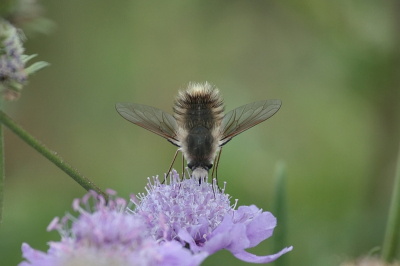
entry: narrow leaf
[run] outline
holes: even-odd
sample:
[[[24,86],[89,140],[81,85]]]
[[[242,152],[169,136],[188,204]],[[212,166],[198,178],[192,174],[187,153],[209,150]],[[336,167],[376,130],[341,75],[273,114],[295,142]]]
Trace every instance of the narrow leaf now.
[[[273,253],[280,251],[282,248],[287,246],[288,216],[287,212],[286,191],[286,168],[285,163],[281,162],[276,165],[276,171],[275,184],[273,198],[273,214],[277,219],[277,226],[274,231],[273,240]],[[287,256],[283,256],[275,261],[274,265],[278,266],[282,266],[287,265]]]
[[[387,224],[383,245],[382,250],[382,259],[387,262],[392,262],[395,256],[398,249],[399,236],[400,226],[400,148],[398,155],[395,176],[395,178],[392,195]]]
[[[31,75],[36,72],[50,65],[49,63],[42,61],[38,62],[37,62],[33,64],[26,68],[25,69],[26,73],[29,75]]]

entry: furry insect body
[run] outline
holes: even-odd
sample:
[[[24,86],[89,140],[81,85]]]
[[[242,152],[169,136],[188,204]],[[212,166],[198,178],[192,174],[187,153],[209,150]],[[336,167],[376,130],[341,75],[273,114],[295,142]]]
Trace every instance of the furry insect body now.
[[[213,165],[216,155],[221,148],[235,136],[256,125],[264,121],[269,118],[278,111],[281,105],[281,100],[268,100],[260,101],[244,105],[232,110],[224,115],[224,110],[223,101],[218,90],[206,82],[202,84],[196,83],[190,83],[186,89],[179,92],[173,108],[174,112],[173,116],[161,110],[154,107],[144,105],[129,103],[117,103],[116,108],[120,115],[129,121],[165,138],[173,144],[179,147],[178,151],[182,152],[194,177],[201,178],[206,176]]]
[[[179,131],[183,133],[178,136],[181,150],[188,163],[188,167],[191,169],[194,176],[203,177],[208,171],[212,167],[214,159],[219,147],[220,129],[224,109],[223,105],[223,101],[219,94],[219,91],[207,83],[203,84],[197,84],[191,83],[186,90],[180,92],[176,99],[174,107],[174,116],[178,123]]]
[[[224,112],[223,102],[218,89],[213,88],[209,83],[202,84],[190,83],[187,89],[179,92],[178,96],[176,98],[174,106],[174,116],[178,122],[179,126],[189,130],[196,126],[204,126],[210,130],[221,125],[221,122],[223,118],[223,110]]]

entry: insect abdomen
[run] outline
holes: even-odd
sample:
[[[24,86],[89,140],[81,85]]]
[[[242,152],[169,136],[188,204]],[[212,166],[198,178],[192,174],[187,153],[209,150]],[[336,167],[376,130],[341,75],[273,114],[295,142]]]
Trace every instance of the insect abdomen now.
[[[202,164],[208,164],[208,159],[213,152],[213,147],[214,139],[210,131],[206,128],[202,126],[196,126],[190,130],[186,140],[187,147],[190,152],[190,154],[197,163]]]

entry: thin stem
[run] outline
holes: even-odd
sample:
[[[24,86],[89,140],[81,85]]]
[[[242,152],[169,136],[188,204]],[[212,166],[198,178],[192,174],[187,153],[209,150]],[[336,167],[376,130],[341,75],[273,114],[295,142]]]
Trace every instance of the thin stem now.
[[[400,148],[398,154],[394,184],[388,219],[382,251],[382,259],[387,262],[391,262],[394,258],[398,245],[400,225]]]
[[[3,127],[1,123],[0,126],[0,225],[1,227],[2,219],[3,206],[4,192],[4,181],[5,177],[4,162],[4,144],[3,131]]]
[[[24,130],[6,114],[0,110],[0,122],[9,128],[9,129],[46,158],[71,177],[80,185],[87,190],[93,190],[100,194],[108,201],[108,195],[105,193],[91,181],[85,177],[74,168],[63,160],[62,158],[52,151],[47,148],[37,140],[30,135]]]
[[[275,184],[273,204],[273,214],[277,217],[278,225],[274,231],[273,244],[273,252],[275,253],[282,249],[282,247],[287,246],[288,216],[287,212],[286,193],[286,168],[285,163],[281,162],[277,164],[276,171]],[[288,265],[287,256],[283,256],[273,263],[276,266],[281,266]]]

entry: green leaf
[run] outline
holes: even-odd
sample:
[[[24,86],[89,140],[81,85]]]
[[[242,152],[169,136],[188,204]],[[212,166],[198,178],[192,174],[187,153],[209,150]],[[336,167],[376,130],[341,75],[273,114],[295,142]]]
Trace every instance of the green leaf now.
[[[50,64],[46,62],[42,61],[38,62],[37,62],[29,66],[30,67],[25,68],[25,72],[29,75],[31,75],[44,68],[45,67],[49,66]]]
[[[22,60],[24,64],[26,63],[31,59],[37,56],[39,54],[34,54],[30,55],[24,55],[20,56],[22,57]]]
[[[288,246],[287,241],[288,222],[288,218],[286,198],[286,167],[283,162],[279,162],[276,167],[276,171],[275,184],[273,198],[273,214],[277,219],[277,226],[274,231],[273,240],[273,253],[279,252],[283,248]],[[274,265],[278,266],[282,266],[287,265],[287,256],[283,256],[274,262]]]
[[[382,248],[382,260],[389,263],[393,261],[398,250],[399,243],[400,223],[400,147],[399,149],[397,160],[396,171],[394,181],[393,189],[390,206],[388,218],[384,240]]]

